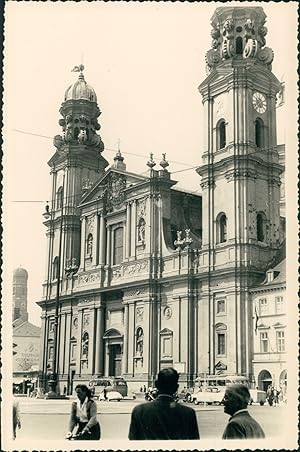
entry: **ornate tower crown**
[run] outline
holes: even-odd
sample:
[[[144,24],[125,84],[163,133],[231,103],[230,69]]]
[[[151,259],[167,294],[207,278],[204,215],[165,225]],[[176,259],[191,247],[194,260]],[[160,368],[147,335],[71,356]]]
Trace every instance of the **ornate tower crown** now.
[[[54,141],[54,146],[59,150],[63,150],[66,145],[70,144],[74,145],[78,144],[87,146],[91,149],[93,148],[101,152],[105,149],[100,136],[96,132],[101,127],[97,119],[100,116],[101,112],[97,104],[97,97],[93,88],[87,84],[82,73],[84,65],[75,66],[72,72],[80,72],[77,81],[68,87],[65,93],[64,100],[59,111],[63,117],[59,120],[59,124],[62,128],[62,135],[55,136]]]
[[[271,71],[271,64],[273,60],[273,50],[265,46],[266,42],[265,37],[267,33],[267,29],[265,25],[266,16],[262,7],[221,7],[217,8],[211,20],[212,29],[211,34],[212,38],[212,48],[206,54],[206,58],[207,68],[209,72],[217,66],[228,60],[253,60],[268,67]]]

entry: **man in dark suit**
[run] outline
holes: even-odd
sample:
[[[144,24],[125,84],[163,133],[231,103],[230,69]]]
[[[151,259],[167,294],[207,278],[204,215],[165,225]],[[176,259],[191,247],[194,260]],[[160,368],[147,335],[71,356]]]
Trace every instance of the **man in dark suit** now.
[[[173,395],[177,392],[178,386],[178,381],[179,375],[175,369],[171,368],[161,369],[158,375],[155,385],[158,390],[158,397],[153,401],[141,404],[135,407],[132,412],[129,433],[129,440],[188,440],[199,439],[199,433],[195,411],[174,401]]]
[[[227,387],[223,401],[224,405],[224,412],[231,416],[225,429],[222,438],[225,439],[244,439],[265,438],[265,435],[261,427],[250,415],[247,409],[248,404],[250,400],[250,394],[248,388],[242,384],[234,384]]]

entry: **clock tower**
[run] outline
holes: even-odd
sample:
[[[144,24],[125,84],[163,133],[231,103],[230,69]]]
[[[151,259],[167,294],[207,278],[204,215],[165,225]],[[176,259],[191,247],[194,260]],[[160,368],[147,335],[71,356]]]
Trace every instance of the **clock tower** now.
[[[203,286],[203,294],[211,311],[209,315],[210,322],[209,373],[215,373],[217,363],[221,361],[230,373],[251,374],[251,332],[252,313],[248,297],[248,288],[254,284],[271,262],[279,248],[280,232],[279,191],[282,168],[278,161],[276,134],[276,96],[280,89],[280,83],[272,72],[273,51],[266,46],[266,15],[261,7],[229,7],[217,8],[211,20],[212,45],[206,54],[207,76],[199,87],[204,107],[204,146],[201,166],[196,170],[201,177],[203,216],[203,261],[208,273],[208,284]],[[218,323],[215,300],[219,298],[226,300],[225,318]],[[218,342],[217,328],[220,323],[226,334],[226,351]]]

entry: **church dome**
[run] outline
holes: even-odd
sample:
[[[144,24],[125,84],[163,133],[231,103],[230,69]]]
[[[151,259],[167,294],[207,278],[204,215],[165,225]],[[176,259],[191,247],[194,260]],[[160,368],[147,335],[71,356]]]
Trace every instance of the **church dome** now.
[[[97,102],[97,97],[95,91],[92,87],[87,84],[82,73],[81,72],[78,78],[78,79],[75,83],[68,87],[67,91],[66,89],[64,100],[66,101],[71,100],[87,100],[93,102]]]
[[[13,275],[15,277],[21,277],[28,278],[28,274],[27,270],[21,267],[18,267],[18,268],[14,270]]]

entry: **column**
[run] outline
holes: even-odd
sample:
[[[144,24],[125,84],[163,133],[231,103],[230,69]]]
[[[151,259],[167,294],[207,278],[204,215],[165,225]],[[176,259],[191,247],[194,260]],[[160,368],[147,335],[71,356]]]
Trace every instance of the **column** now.
[[[129,319],[129,307],[127,303],[124,306],[124,329],[123,348],[122,368],[122,374],[126,374],[128,371],[128,339],[129,323],[128,325]]]
[[[79,309],[78,312],[78,328],[77,347],[77,352],[76,369],[76,373],[77,375],[81,375],[81,358],[82,338],[82,334],[83,314],[83,309]]]
[[[130,203],[127,203],[126,210],[126,232],[125,251],[125,257],[127,260],[130,256],[130,245],[131,227],[131,223],[130,212],[131,206],[130,208]]]
[[[58,375],[59,373],[61,377],[65,372],[64,371],[64,359],[66,342],[65,331],[65,313],[61,312],[60,311],[59,318],[59,330],[58,339],[59,343],[57,348],[58,350],[58,363],[57,361]]]
[[[98,212],[94,217],[94,235],[93,239],[92,258],[92,264],[95,265],[93,266],[98,265],[99,247],[98,242],[99,244],[99,217]]]
[[[131,238],[132,236],[131,245],[131,249],[130,256],[134,258],[135,260],[136,256],[136,201],[134,200],[132,204],[131,215]]]
[[[103,341],[104,327],[104,308],[105,307],[101,306],[96,308],[96,328],[95,351],[95,374],[102,375],[103,375],[104,369],[104,345]]]
[[[99,250],[99,263],[100,265],[104,265],[105,263],[105,259],[106,241],[105,226],[105,222],[103,212],[101,212],[100,215],[100,227]]]
[[[130,303],[129,306],[128,326],[127,345],[128,354],[127,352],[128,360],[128,373],[133,374],[134,372],[133,362],[134,348],[134,343],[135,321],[135,307],[133,303]]]
[[[148,196],[146,199],[146,215],[145,222],[146,220],[145,239],[145,252],[150,253],[150,241],[151,225],[152,221],[151,214],[150,199]]]
[[[111,265],[111,226],[107,226],[107,239],[106,256],[106,265],[109,266]]]
[[[83,217],[79,220],[81,220],[81,244],[80,263],[80,270],[84,270],[85,268],[85,260],[86,236],[86,217]]]

